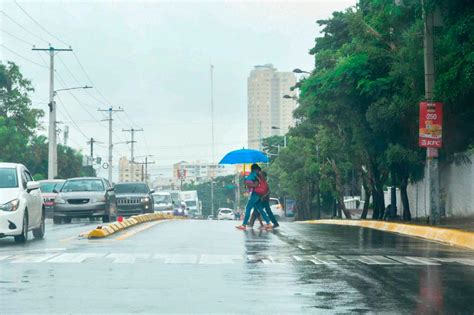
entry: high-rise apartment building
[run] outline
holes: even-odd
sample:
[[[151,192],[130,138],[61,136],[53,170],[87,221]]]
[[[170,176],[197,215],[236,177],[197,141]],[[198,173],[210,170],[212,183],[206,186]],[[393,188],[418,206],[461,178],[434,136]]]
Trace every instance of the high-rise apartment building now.
[[[132,166],[129,160],[125,157],[121,157],[119,161],[119,182],[135,182],[142,181],[144,180],[143,165],[141,164],[134,164],[132,168]]]
[[[296,84],[296,76],[291,72],[279,72],[270,64],[260,66],[256,66],[250,73],[248,80],[248,148],[261,149],[261,139],[274,135],[283,135],[287,133],[290,127],[294,126],[294,119],[292,114],[298,103],[293,99],[287,99],[282,97],[285,95],[293,95],[296,93],[289,90]]]

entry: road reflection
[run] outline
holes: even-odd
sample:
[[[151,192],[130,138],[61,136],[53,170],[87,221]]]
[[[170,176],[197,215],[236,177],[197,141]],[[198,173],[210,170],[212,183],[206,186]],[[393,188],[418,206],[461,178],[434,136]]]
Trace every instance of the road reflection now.
[[[441,278],[439,266],[430,266],[421,270],[419,280],[419,291],[418,302],[416,310],[416,314],[440,314],[444,313],[443,310],[444,304],[442,279]]]

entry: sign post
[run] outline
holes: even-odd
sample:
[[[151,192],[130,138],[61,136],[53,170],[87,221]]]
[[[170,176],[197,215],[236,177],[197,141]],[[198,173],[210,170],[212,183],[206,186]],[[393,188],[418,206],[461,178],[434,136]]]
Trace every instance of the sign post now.
[[[439,222],[440,215],[439,208],[439,171],[437,166],[438,149],[442,147],[442,122],[443,114],[442,110],[443,104],[440,102],[421,102],[420,105],[419,128],[419,146],[427,149],[427,180],[429,187],[428,191],[429,195],[428,196],[430,215],[430,222],[436,226]]]

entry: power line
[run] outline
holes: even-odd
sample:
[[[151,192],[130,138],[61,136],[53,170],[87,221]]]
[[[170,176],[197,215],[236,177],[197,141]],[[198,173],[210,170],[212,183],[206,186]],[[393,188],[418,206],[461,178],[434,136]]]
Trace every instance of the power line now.
[[[46,66],[36,62],[19,54],[13,50],[9,48],[2,44],[0,44],[0,46],[9,51],[15,55],[31,63],[43,68],[49,69],[50,68]]]
[[[49,35],[60,42],[66,45],[66,46],[70,46],[71,45],[67,43],[62,40],[50,32],[38,22],[25,10],[23,9],[17,1],[14,1],[15,3],[25,15],[26,15],[37,25],[44,31]]]
[[[33,33],[25,27],[20,24],[17,22],[11,17],[2,10],[0,10],[0,12],[4,15],[12,22],[34,37],[44,42],[45,43],[50,44],[49,41],[48,41],[37,35]]]
[[[80,82],[67,65],[58,55],[58,58],[60,62],[61,63],[72,78],[78,85],[82,85],[83,83]],[[103,103],[103,100],[100,100],[97,98],[87,89],[86,92],[90,97],[99,103]],[[91,108],[94,106],[90,106]],[[87,105],[86,103],[85,105]]]
[[[9,32],[2,29],[0,29],[0,31],[8,35],[17,40],[30,46],[34,46],[34,44],[27,41],[16,36],[17,35],[12,34]]]

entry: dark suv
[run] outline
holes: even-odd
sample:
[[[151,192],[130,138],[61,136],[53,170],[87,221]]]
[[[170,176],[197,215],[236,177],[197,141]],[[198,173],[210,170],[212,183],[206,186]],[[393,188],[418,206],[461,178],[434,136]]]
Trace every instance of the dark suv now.
[[[128,182],[126,183],[118,183],[114,186],[115,190],[117,207],[117,211],[118,215],[123,216],[128,216],[147,213],[153,213],[154,211],[153,205],[154,205],[152,193],[153,194],[155,190],[151,190],[146,183],[140,182]]]

